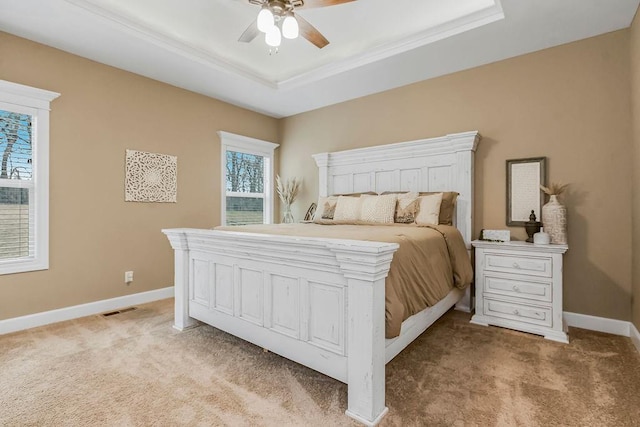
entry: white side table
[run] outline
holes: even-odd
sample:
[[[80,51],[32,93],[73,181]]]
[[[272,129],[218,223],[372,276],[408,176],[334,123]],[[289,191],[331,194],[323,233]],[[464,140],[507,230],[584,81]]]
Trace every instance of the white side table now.
[[[475,315],[471,318],[471,323],[487,326],[492,325],[542,335],[548,339],[568,344],[567,330],[563,320],[563,254],[568,250],[568,246],[555,244],[541,245],[517,241],[499,242],[473,241],[472,244],[475,248],[476,270],[476,286]]]

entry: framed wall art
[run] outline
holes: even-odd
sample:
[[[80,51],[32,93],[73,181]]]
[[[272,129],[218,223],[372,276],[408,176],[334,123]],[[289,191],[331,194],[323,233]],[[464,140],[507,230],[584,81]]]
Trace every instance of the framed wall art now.
[[[177,157],[169,155],[132,150],[126,150],[125,167],[125,201],[136,202],[153,202],[176,203],[177,195]]]
[[[524,226],[524,223],[528,221],[532,210],[534,211],[538,222],[541,220],[541,213],[544,202],[544,197],[540,185],[546,185],[546,157],[530,158],[506,160],[507,180],[507,226]]]

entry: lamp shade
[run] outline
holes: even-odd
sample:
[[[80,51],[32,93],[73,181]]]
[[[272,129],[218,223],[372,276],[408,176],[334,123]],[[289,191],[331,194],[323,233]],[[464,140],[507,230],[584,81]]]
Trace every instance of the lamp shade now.
[[[294,39],[298,37],[299,33],[299,26],[297,21],[293,14],[289,13],[284,20],[282,24],[282,36],[288,39]]]
[[[274,27],[274,17],[271,11],[267,7],[263,7],[260,11],[257,18],[257,27],[260,32],[267,33],[270,29],[270,28]]]
[[[274,25],[266,32],[265,36],[265,40],[266,44],[272,47],[279,47],[281,43],[281,35],[280,31],[278,27]]]

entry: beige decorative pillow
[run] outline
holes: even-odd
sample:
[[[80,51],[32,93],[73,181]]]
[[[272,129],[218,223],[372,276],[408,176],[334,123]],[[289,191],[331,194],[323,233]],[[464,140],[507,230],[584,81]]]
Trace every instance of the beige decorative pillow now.
[[[415,217],[417,213],[418,205],[419,199],[418,201],[419,194],[416,192],[410,192],[408,193],[397,194],[398,198],[395,213],[395,222],[398,223],[410,224],[415,222]]]
[[[453,225],[453,221],[454,213],[456,205],[456,200],[458,196],[458,192],[442,192],[443,196],[439,216],[439,224],[449,225]],[[428,195],[435,194],[438,192],[421,192],[420,195]]]
[[[316,210],[312,221],[329,220],[333,220],[334,215],[337,201],[339,197],[333,196],[327,197],[320,197],[318,201]]]
[[[439,213],[443,195],[442,193],[436,193],[432,195],[420,196],[419,199],[418,212],[415,219],[416,224],[421,225],[437,225],[439,222]]]
[[[339,196],[337,201],[334,218],[332,218],[336,221],[357,221],[360,219],[361,205],[361,198],[359,197]]]
[[[380,196],[369,196],[365,195],[361,196],[361,211],[360,220],[365,222],[385,224],[394,222],[394,217],[396,205],[397,195],[393,194]]]

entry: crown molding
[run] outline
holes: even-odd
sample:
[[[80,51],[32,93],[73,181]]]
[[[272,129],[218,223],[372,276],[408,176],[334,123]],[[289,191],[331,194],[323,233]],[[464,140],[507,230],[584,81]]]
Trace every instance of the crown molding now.
[[[290,89],[302,86],[345,72],[409,51],[482,26],[505,18],[500,0],[495,0],[494,5],[471,14],[429,29],[398,41],[387,43],[360,54],[336,61],[290,78],[279,81],[275,84],[278,89]]]
[[[500,0],[495,0],[492,6],[448,22],[400,40],[384,44],[360,54],[357,54],[281,80],[267,78],[245,67],[228,60],[220,56],[174,38],[167,34],[150,28],[142,21],[128,17],[97,5],[90,0],[63,0],[116,25],[130,34],[161,48],[220,71],[232,74],[238,74],[272,89],[287,90],[310,84],[396,55],[485,25],[503,19],[504,15]]]
[[[246,68],[190,44],[180,41],[161,32],[151,29],[139,20],[129,18],[99,6],[88,0],[63,0],[69,3],[112,23],[117,25],[123,30],[132,35],[163,49],[177,54],[187,59],[192,60],[215,69],[232,75],[237,74],[273,89],[277,89],[277,83],[252,72]]]

